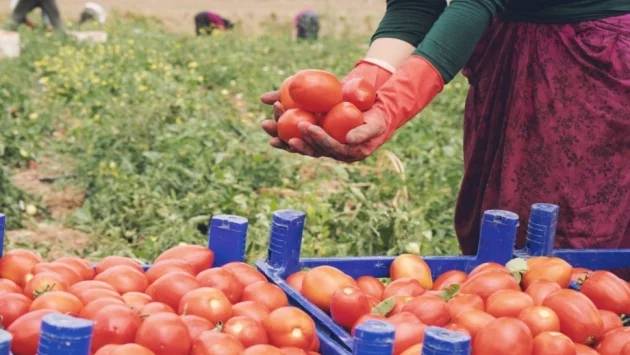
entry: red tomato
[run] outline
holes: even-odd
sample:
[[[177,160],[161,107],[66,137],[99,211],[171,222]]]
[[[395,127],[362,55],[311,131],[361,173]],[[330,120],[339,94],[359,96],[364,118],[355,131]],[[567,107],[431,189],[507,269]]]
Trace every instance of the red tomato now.
[[[515,318],[525,309],[534,306],[534,301],[529,295],[521,291],[509,290],[500,290],[491,295],[488,298],[486,302],[486,312],[497,318],[504,317],[510,317]]]
[[[544,300],[549,294],[562,288],[555,282],[546,280],[539,280],[531,283],[531,285],[524,291],[534,300],[534,304],[538,306],[542,304]]]
[[[238,339],[231,335],[214,331],[205,331],[193,340],[191,350],[189,355],[241,355],[245,349]]]
[[[291,287],[298,292],[301,292],[303,280],[306,273],[307,272],[302,270],[297,272],[290,275],[286,280],[287,284]]]
[[[543,332],[560,332],[560,320],[554,311],[549,308],[542,306],[533,306],[524,310],[518,315],[518,319],[526,324],[534,337]]]
[[[200,284],[195,278],[195,277],[189,274],[181,272],[172,272],[174,273],[169,273],[161,277],[148,287],[153,289],[153,294],[152,299],[156,301],[165,303],[174,309],[179,309],[180,301],[184,295],[193,290],[200,288]]]
[[[149,285],[147,278],[144,274],[129,266],[121,265],[108,268],[108,269],[98,274],[95,278],[95,280],[105,282],[113,286],[120,295],[128,292],[142,292],[146,290]]]
[[[107,283],[101,281],[87,280],[86,281],[82,281],[73,285],[69,288],[69,292],[76,295],[84,290],[89,289],[105,289],[115,291],[114,287]]]
[[[112,298],[99,298],[85,305],[84,306],[79,313],[79,317],[84,319],[93,320],[96,314],[103,308],[108,305],[115,304],[124,305],[124,302],[118,299]]]
[[[439,276],[435,281],[432,287],[433,290],[443,290],[455,284],[461,285],[467,280],[468,276],[464,272],[457,270],[450,270]]]
[[[575,346],[571,340],[563,334],[558,332],[542,332],[533,339],[533,350],[532,355],[575,355],[576,353]]]
[[[68,285],[62,278],[59,274],[50,272],[43,272],[33,276],[26,284],[24,288],[24,293],[27,297],[32,298],[49,291],[64,291],[68,290]]]
[[[260,281],[249,285],[243,289],[242,298],[243,301],[254,301],[264,306],[271,311],[272,311],[278,308],[288,306],[288,299],[285,293],[280,287],[269,282],[264,282]]]
[[[285,110],[296,108],[298,108],[298,107],[295,103],[291,97],[289,93],[289,87],[292,82],[293,82],[294,77],[293,75],[288,77],[282,82],[282,83],[280,87],[280,102]]]
[[[624,327],[616,329],[610,331],[603,336],[596,349],[601,355],[619,355],[622,349],[625,345],[630,344],[630,327]]]
[[[216,326],[204,318],[198,316],[192,315],[185,315],[181,317],[188,329],[191,339],[195,339],[198,336],[205,331],[213,330]]]
[[[17,319],[29,311],[31,303],[31,299],[20,293],[6,293],[0,296],[0,324],[2,328],[6,329]]]
[[[137,332],[142,322],[138,314],[124,304],[112,304],[105,306],[95,314],[93,319],[94,323],[91,350],[95,351],[108,344],[124,344],[133,342]]]
[[[110,345],[106,345],[99,349],[98,351],[94,352],[93,355],[111,355],[113,352],[115,350],[122,346],[123,345],[115,344],[108,344]],[[92,353],[91,351],[90,354],[92,354]]]
[[[297,347],[308,351],[313,342],[313,338],[316,337],[315,328],[315,323],[306,313],[299,309],[294,307],[282,307],[271,312],[268,317],[262,324],[267,332],[270,344],[279,347]]]
[[[205,287],[201,288],[195,289],[183,295],[179,304],[179,314],[190,314],[199,316],[215,324],[219,322],[226,322],[232,315],[232,305],[221,291],[210,287]]]
[[[502,271],[508,273],[510,273],[509,272],[506,267],[500,264],[493,262],[488,262],[481,264],[476,267],[469,273],[468,277],[469,279],[474,276],[481,273],[488,271]]]
[[[226,269],[234,274],[234,275],[241,284],[244,287],[257,281],[267,281],[266,277],[260,272],[250,265],[242,262],[232,262],[224,265],[222,268]]]
[[[399,278],[393,281],[385,287],[382,296],[383,300],[393,296],[419,296],[425,293],[425,288],[415,279],[407,277],[402,277],[404,278]]]
[[[430,326],[438,326],[442,327],[449,323],[451,318],[447,304],[445,301],[437,297],[431,296],[419,296],[410,301],[402,308],[402,312],[408,312],[413,314],[424,324]]]
[[[414,315],[408,312],[402,312],[388,318],[387,322],[393,325],[395,329],[395,334],[393,354],[398,355],[410,347],[423,341],[424,337],[424,333],[426,329],[426,325],[422,324]]]
[[[371,296],[379,300],[383,300],[382,296],[385,286],[382,282],[375,278],[371,276],[361,276],[356,280],[358,287],[362,290],[369,296]]]
[[[364,124],[363,114],[356,106],[348,102],[341,102],[335,106],[320,120],[320,124],[323,130],[334,139],[343,144],[347,143],[346,137],[349,131]]]
[[[592,348],[586,345],[577,343],[573,343],[576,350],[576,355],[599,355],[601,354]]]
[[[266,307],[255,302],[251,301],[246,301],[235,304],[232,308],[232,317],[241,316],[246,316],[255,320],[261,323],[267,318],[270,312]]]
[[[389,313],[385,315],[390,316],[400,313],[406,304],[413,300],[416,297],[412,296],[394,296],[394,305],[392,309]]]
[[[157,355],[188,355],[191,349],[192,340],[185,322],[179,316],[169,313],[161,313],[152,315],[144,320],[137,332],[135,342],[151,350]]]
[[[31,273],[32,268],[39,262],[29,255],[22,255],[9,252],[0,258],[0,279],[7,279],[12,281],[21,287],[24,287],[27,282],[27,276]]]
[[[298,123],[305,121],[315,125],[318,122],[313,114],[303,109],[291,109],[284,112],[279,119],[277,123],[277,130],[278,136],[283,142],[288,143],[291,138],[302,138],[298,128]]]
[[[278,348],[277,347],[266,344],[261,344],[246,349],[240,354],[243,355],[283,355],[284,353]]]
[[[0,294],[7,293],[22,293],[23,289],[14,282],[8,279],[0,279]]]
[[[116,347],[109,355],[155,355],[155,353],[147,348],[137,344],[125,344]]]
[[[59,291],[50,291],[38,296],[31,304],[29,311],[33,311],[41,309],[51,309],[59,312],[60,313],[68,314],[74,316],[78,316],[83,307],[83,303],[75,296],[67,292]]]
[[[417,355],[422,353],[422,349],[423,345],[424,344],[420,343],[412,346],[400,354],[401,355]]]
[[[630,355],[630,343],[622,347],[620,355]]]
[[[511,318],[499,318],[490,322],[475,335],[472,351],[472,355],[503,355],[507,354],[514,355],[531,355],[533,350],[533,342],[532,335],[528,327],[524,323],[517,319]]]
[[[459,313],[453,320],[453,322],[458,324],[468,330],[473,340],[477,333],[491,322],[497,319],[485,312],[475,309],[467,309]]]
[[[571,281],[581,284],[592,271],[588,269],[584,268],[574,268],[572,271],[571,277]]]
[[[313,336],[313,341],[310,346],[309,348],[309,355],[311,355],[310,353],[313,352],[319,351],[320,347],[320,342],[318,337],[316,333],[314,337]]]
[[[367,297],[370,305],[370,308],[372,308],[378,305],[381,301],[378,299],[374,297],[368,295]]]
[[[330,311],[332,319],[338,324],[346,328],[351,328],[354,323],[364,314],[370,313],[371,307],[367,295],[361,290],[358,288],[349,286],[347,287],[339,288],[334,292],[331,300]]]
[[[230,318],[224,325],[222,331],[227,334],[231,334],[237,338],[245,348],[260,344],[268,344],[268,339],[267,334],[262,324],[251,318],[244,316]]]
[[[300,71],[294,75],[293,79],[289,86],[289,92],[290,96],[297,105],[303,109],[314,113],[330,111],[332,108],[343,100],[343,96],[341,84],[337,77],[333,74],[325,71],[319,70],[308,69]]]
[[[408,277],[417,280],[424,289],[432,289],[433,282],[430,268],[422,258],[416,255],[408,254],[402,254],[394,259],[390,267],[390,276],[393,281],[399,279]]]
[[[145,275],[149,283],[150,284],[154,282],[159,278],[164,275],[171,272],[183,272],[195,276],[195,270],[191,264],[183,260],[175,259],[168,259],[160,261],[154,264],[146,271]]]
[[[583,294],[574,290],[562,289],[552,293],[543,301],[543,306],[550,308],[556,313],[560,321],[561,332],[569,337],[576,343],[583,343],[587,345],[595,344],[602,334],[603,330],[603,321],[599,312],[591,300]]]
[[[387,318],[384,316],[379,314],[369,313],[361,316],[353,325],[350,332],[354,337],[356,327],[366,321],[371,319],[385,321]]]
[[[67,264],[77,271],[81,276],[83,280],[92,280],[95,275],[95,271],[90,263],[83,259],[75,257],[62,257],[54,262]]]
[[[161,302],[151,302],[146,305],[141,309],[140,314],[144,317],[159,313],[170,313],[174,314],[176,313],[174,309],[168,305]]]
[[[464,327],[456,323],[449,323],[443,328],[448,330],[460,332],[465,334],[470,335],[470,332]]]
[[[304,350],[298,348],[292,347],[285,347],[280,349],[283,355],[308,355],[308,353]]]
[[[602,334],[606,334],[609,331],[615,329],[620,328],[624,326],[620,316],[613,312],[605,310],[600,309],[599,312],[602,318],[603,324],[603,329]]]
[[[17,248],[9,251],[5,252],[5,257],[6,255],[19,256],[26,257],[32,260],[37,263],[41,263],[43,261],[41,257],[37,254],[34,252],[30,250]]]
[[[630,285],[611,272],[605,271],[595,271],[584,281],[581,288],[581,292],[589,298],[599,309],[608,310],[620,314],[630,314]]]
[[[128,292],[122,295],[125,304],[126,304],[133,309],[139,311],[146,305],[153,301],[149,295],[139,292],[135,292],[131,291],[133,292]]]
[[[122,265],[126,265],[132,267],[141,272],[143,272],[142,266],[137,262],[130,258],[118,256],[108,256],[101,260],[96,266],[95,270],[96,274],[99,274],[107,269],[111,267]]]
[[[334,267],[326,266],[321,266],[308,270],[304,278],[302,288],[302,293],[307,299],[326,312],[330,312],[330,306],[333,294],[338,288],[347,287],[356,287],[358,286],[355,280]]]
[[[205,270],[211,268],[214,261],[214,252],[206,247],[197,245],[179,245],[177,246],[165,251],[156,258],[155,263],[165,260],[176,259],[188,262],[193,267],[195,274]]]
[[[211,287],[222,291],[232,304],[238,303],[241,299],[243,290],[243,287],[234,274],[225,268],[212,268],[201,272],[196,277],[197,280],[202,287]]]
[[[562,288],[567,288],[571,280],[572,267],[565,261],[559,258],[553,257],[535,257],[527,260],[529,270],[524,274],[522,280],[524,288],[528,288],[534,281],[541,280],[546,280],[556,282]]]
[[[32,355],[37,353],[42,320],[44,316],[54,313],[58,313],[53,310],[44,309],[27,313],[16,319],[7,329],[7,330],[13,337],[11,344],[11,351],[16,355]]]
[[[477,294],[485,301],[494,293],[501,290],[511,290],[520,291],[520,286],[514,277],[510,274],[503,271],[489,270],[490,271],[480,272],[469,278],[467,280],[461,287],[460,292],[470,294]]]
[[[90,303],[95,300],[102,298],[111,298],[119,300],[124,302],[123,298],[115,291],[104,289],[98,288],[93,289],[86,289],[75,294],[81,301],[84,305]]]
[[[43,272],[52,272],[57,274],[61,276],[63,281],[64,281],[70,286],[83,280],[81,274],[72,267],[67,264],[54,262],[52,263],[40,263],[35,265],[31,271],[31,274],[36,275]]]
[[[485,311],[485,307],[484,302],[481,297],[475,294],[467,294],[459,293],[456,295],[447,302],[447,306],[450,314],[453,319],[460,313],[465,310],[470,309],[475,309],[481,311]]]
[[[366,111],[370,109],[374,103],[376,98],[376,89],[370,82],[362,78],[358,78],[347,81],[342,86],[343,100],[353,104],[355,106],[362,111]]]

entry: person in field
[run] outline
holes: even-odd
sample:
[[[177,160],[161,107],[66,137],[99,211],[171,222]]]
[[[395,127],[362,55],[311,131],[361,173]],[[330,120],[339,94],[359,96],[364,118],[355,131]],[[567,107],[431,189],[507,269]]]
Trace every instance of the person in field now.
[[[294,25],[297,31],[297,38],[301,40],[317,40],[320,27],[318,15],[312,10],[307,9],[299,12],[294,18]]]
[[[89,21],[93,21],[97,22],[102,25],[106,22],[106,15],[105,11],[102,6],[96,3],[92,2],[85,3],[82,11],[80,15],[79,23],[83,24]]]
[[[42,17],[44,24],[48,24],[56,29],[63,29],[63,24],[61,20],[59,11],[55,0],[12,0],[11,4],[12,12],[11,18],[5,26],[6,29],[12,30],[16,29],[19,25],[24,24],[32,28],[36,27],[31,21],[27,19],[27,15],[36,8],[40,8],[42,11]]]
[[[194,19],[195,23],[196,33],[197,36],[204,35],[211,35],[214,30],[228,30],[233,29],[234,25],[231,21],[227,19],[222,17],[216,13],[212,12],[205,11],[197,14]]]
[[[469,255],[477,252],[482,214],[487,209],[501,209],[516,212],[521,218],[517,245],[522,248],[531,205],[540,201],[561,206],[555,247],[570,248],[630,248],[630,0],[453,0],[447,8],[445,0],[387,0],[386,12],[373,37],[367,53],[343,80],[362,77],[378,87],[376,104],[364,114],[365,124],[348,132],[346,145],[335,141],[318,126],[303,121],[298,127],[303,138],[290,140],[288,145],[278,140],[275,120],[263,121],[262,128],[273,137],[269,143],[274,147],[313,157],[328,157],[345,162],[362,161],[394,136],[395,132],[425,108],[462,69],[470,84],[464,115],[464,172],[455,212],[455,228],[462,252]],[[262,102],[274,106],[276,120],[283,111],[278,92],[262,94]]]

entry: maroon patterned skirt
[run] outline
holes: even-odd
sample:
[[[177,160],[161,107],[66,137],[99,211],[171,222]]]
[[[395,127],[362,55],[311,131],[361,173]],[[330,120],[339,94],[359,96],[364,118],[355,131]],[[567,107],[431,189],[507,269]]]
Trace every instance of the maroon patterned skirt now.
[[[476,254],[482,212],[488,209],[505,209],[516,213],[521,217],[517,246],[523,247],[530,206],[538,201],[560,205],[559,223],[557,229],[556,248],[630,248],[630,14],[601,20],[563,25],[550,25],[496,21],[485,34],[464,71],[471,84],[466,104],[464,127],[464,152],[465,172],[455,214],[455,226],[463,254]]]

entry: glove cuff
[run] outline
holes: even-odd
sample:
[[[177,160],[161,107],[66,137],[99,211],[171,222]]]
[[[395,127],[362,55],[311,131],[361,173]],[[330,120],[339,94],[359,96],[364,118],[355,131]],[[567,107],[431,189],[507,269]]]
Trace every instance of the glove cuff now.
[[[361,59],[355,64],[355,68],[356,67],[362,64],[369,64],[374,65],[386,71],[391,74],[395,73],[396,69],[396,68],[387,62],[383,60],[375,58],[366,58],[368,57]]]

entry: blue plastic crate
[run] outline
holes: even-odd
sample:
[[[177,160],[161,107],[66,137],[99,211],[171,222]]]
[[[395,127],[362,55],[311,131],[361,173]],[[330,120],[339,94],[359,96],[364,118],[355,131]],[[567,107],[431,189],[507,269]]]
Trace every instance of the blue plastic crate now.
[[[379,278],[389,277],[389,268],[395,257],[316,258],[300,258],[300,253],[305,216],[302,212],[290,210],[282,210],[274,213],[271,227],[270,240],[267,259],[256,262],[257,267],[273,282],[280,286],[287,294],[292,305],[299,307],[311,315],[322,332],[326,333],[327,337],[345,348],[348,353],[353,347],[354,339],[347,331],[338,325],[324,312],[312,304],[285,282],[286,277],[303,268],[313,268],[318,266],[327,265],[335,267],[354,278],[367,275]],[[478,252],[477,256],[445,256],[423,257],[431,269],[434,278],[449,270],[458,270],[469,272],[478,265],[490,261],[504,264],[512,259],[519,218],[515,213],[499,210],[489,210],[483,216]],[[322,352],[323,355],[334,354]]]

